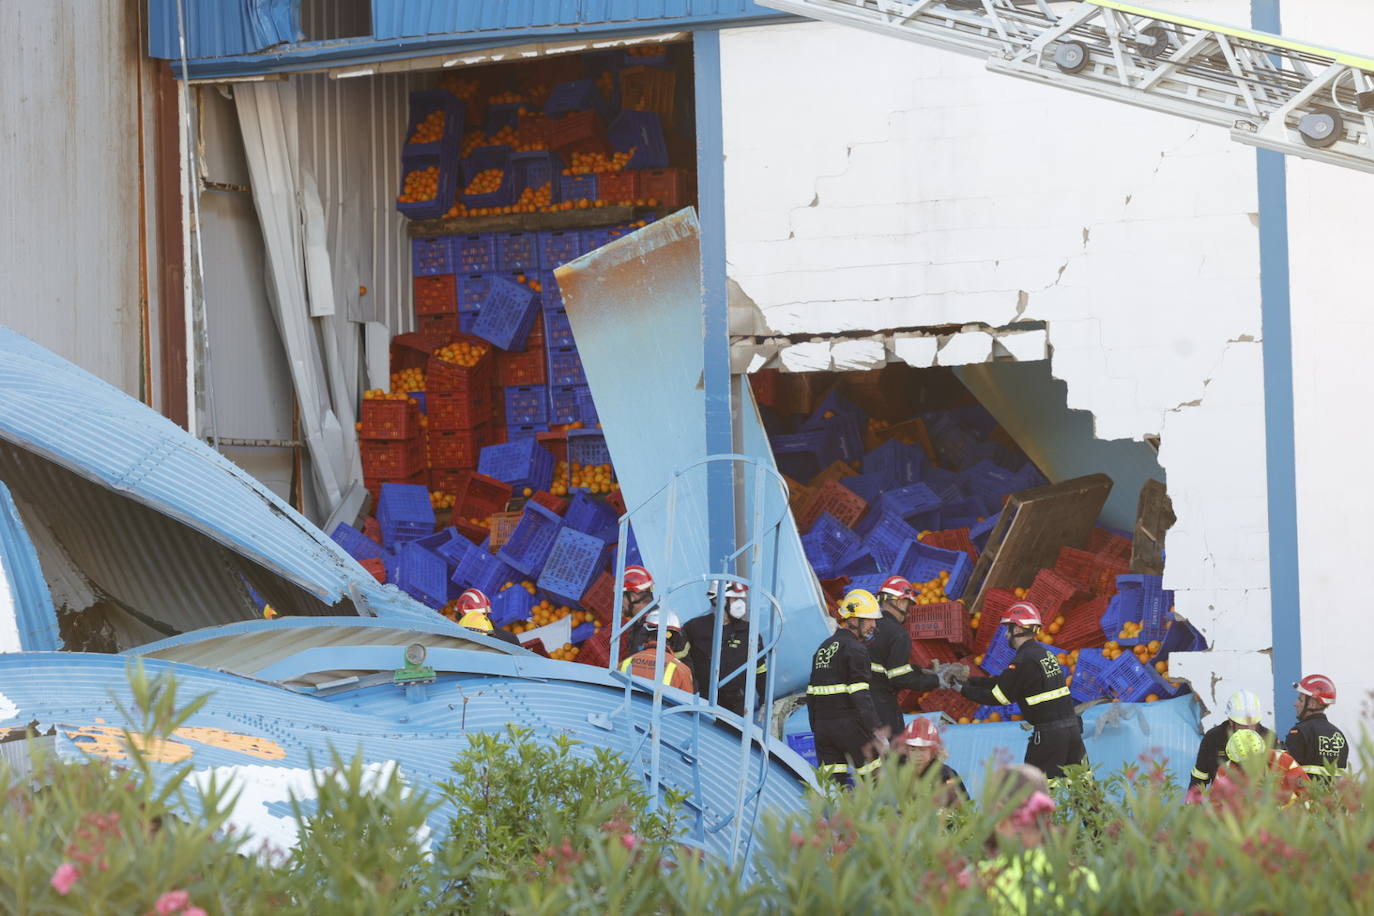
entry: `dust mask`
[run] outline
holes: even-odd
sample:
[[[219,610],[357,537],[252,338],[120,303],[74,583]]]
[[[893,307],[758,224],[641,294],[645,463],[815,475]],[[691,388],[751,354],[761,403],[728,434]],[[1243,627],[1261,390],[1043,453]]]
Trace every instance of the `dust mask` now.
[[[743,618],[746,613],[746,602],[744,599],[734,598],[727,600],[726,608],[727,612],[731,619],[738,620]]]

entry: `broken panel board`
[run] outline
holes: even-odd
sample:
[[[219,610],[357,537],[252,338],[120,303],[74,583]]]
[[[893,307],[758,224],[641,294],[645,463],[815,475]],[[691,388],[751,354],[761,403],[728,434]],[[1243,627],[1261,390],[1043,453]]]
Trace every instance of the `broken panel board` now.
[[[1084,547],[1112,488],[1112,480],[1106,474],[1095,474],[1024,491],[1009,498],[965,589],[965,594],[974,596],[969,610],[975,614],[980,610],[984,596],[989,589],[1029,585],[1037,571],[1054,566],[1061,546]]]
[[[1151,479],[1145,482],[1140,491],[1130,567],[1133,573],[1140,574],[1163,575],[1164,555],[1166,533],[1177,520],[1164,484],[1159,481]]]

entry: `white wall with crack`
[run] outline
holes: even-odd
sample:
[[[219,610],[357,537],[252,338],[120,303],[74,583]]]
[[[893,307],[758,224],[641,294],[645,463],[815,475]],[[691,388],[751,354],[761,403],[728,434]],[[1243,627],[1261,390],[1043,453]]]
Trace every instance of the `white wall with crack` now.
[[[1052,351],[1052,373],[1067,384],[1068,407],[1091,412],[1100,439],[1162,438],[1160,455],[1179,520],[1169,537],[1166,585],[1176,590],[1177,609],[1203,631],[1215,651],[1178,657],[1173,672],[1188,677],[1213,711],[1240,685],[1271,694],[1259,273],[1254,152],[1217,129],[987,73],[976,60],[852,30],[812,23],[730,31],[722,37],[729,272],[743,294],[754,302],[763,332],[792,340],[791,369],[834,359],[835,345],[809,337],[943,326],[1001,329],[1018,322],[1042,322]],[[1242,0],[1185,3],[1188,13],[1222,21],[1248,23],[1249,6]]]

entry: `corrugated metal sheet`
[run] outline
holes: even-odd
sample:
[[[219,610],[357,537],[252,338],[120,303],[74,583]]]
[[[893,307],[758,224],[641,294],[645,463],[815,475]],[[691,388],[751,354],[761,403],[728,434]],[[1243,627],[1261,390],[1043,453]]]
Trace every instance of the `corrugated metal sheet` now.
[[[149,0],[149,53],[152,57],[174,59],[181,56],[180,34],[183,27],[187,37],[188,56],[228,56],[258,51],[280,43],[296,41],[301,37],[299,0]]]
[[[61,647],[50,593],[44,581],[36,550],[28,536],[9,489],[0,482],[0,580],[0,596],[7,596],[13,611],[13,631],[17,644],[12,648],[6,645],[8,627],[6,621],[0,621],[0,650],[52,651]],[[0,602],[0,614],[5,613],[4,602]]]
[[[373,4],[373,35],[379,40],[456,33],[472,34],[491,32],[526,33],[535,30],[565,30],[582,31],[589,28],[610,26],[655,28],[666,25],[687,25],[772,15],[749,0],[541,0],[515,3],[508,0],[469,0],[459,3],[448,0],[379,0]]]
[[[0,184],[0,272],[5,285],[0,321],[26,334],[129,393],[139,394],[140,366],[138,143],[137,123],[140,52],[134,3],[37,3],[9,0],[0,4],[0,30],[6,37],[6,52],[0,56],[0,158],[6,179]]]
[[[464,652],[470,659],[470,675],[441,674],[422,699],[413,703],[404,690],[387,683],[317,698],[197,667],[148,660],[149,673],[174,672],[182,697],[211,696],[187,723],[192,728],[219,729],[272,742],[272,759],[242,750],[243,742],[217,741],[212,733],[190,733],[174,739],[188,748],[195,767],[262,767],[241,772],[284,794],[266,801],[286,801],[281,783],[287,768],[304,769],[338,751],[347,759],[359,751],[367,762],[395,761],[408,783],[425,789],[452,775],[449,766],[474,733],[500,731],[510,722],[533,730],[539,742],[565,735],[579,742],[578,753],[589,755],[604,747],[626,756],[635,770],[648,773],[647,755],[636,755],[642,732],[616,712],[625,695],[607,673],[574,663]],[[59,752],[76,757],[83,739],[79,729],[102,720],[107,727],[136,726],[124,718],[120,708],[133,708],[124,673],[125,658],[49,652],[0,657],[0,708],[12,703],[16,711],[0,728],[38,720],[40,732],[56,724]],[[727,721],[703,720],[700,743],[693,753],[690,716],[669,714],[662,719],[664,741],[683,752],[663,754],[665,784],[691,794],[699,772],[706,825],[717,825],[734,810],[739,732]],[[768,778],[762,790],[761,809],[796,810],[808,792],[809,770],[791,751],[774,742],[767,763]],[[725,854],[730,830],[705,835],[706,850]],[[647,720],[650,696],[636,693],[631,700],[640,724]],[[440,810],[431,823],[441,833],[449,812]],[[677,706],[669,695],[666,708]]]

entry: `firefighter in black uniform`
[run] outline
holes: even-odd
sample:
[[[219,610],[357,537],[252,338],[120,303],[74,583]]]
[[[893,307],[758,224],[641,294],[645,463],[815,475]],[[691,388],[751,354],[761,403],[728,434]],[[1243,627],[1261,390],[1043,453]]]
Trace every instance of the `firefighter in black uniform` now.
[[[1325,710],[1336,701],[1336,689],[1333,681],[1324,675],[1310,674],[1293,685],[1298,693],[1295,705],[1298,720],[1284,740],[1284,747],[1306,774],[1310,777],[1329,777],[1334,774],[1342,774],[1347,770],[1349,749],[1347,739],[1341,731],[1327,719]]]
[[[627,621],[650,605],[654,599],[653,590],[655,583],[652,576],[645,567],[638,565],[628,565],[625,570],[622,586],[622,621]],[[646,631],[645,619],[642,615],[638,620],[625,626],[622,632],[620,654],[621,659],[627,658],[642,647]]]
[[[1018,704],[1025,721],[1034,727],[1023,762],[1037,767],[1052,779],[1062,777],[1064,766],[1088,762],[1082,735],[1082,723],[1075,711],[1064,671],[1053,654],[1034,638],[1042,625],[1041,614],[1032,603],[1021,601],[1008,608],[1001,622],[1008,624],[1007,639],[1017,655],[1000,676],[972,678],[960,689],[963,696],[983,705]]]
[[[1260,723],[1262,710],[1259,698],[1250,690],[1241,690],[1231,696],[1227,704],[1227,720],[1206,731],[1200,743],[1197,758],[1191,773],[1189,788],[1210,786],[1221,766],[1230,761],[1227,751],[1229,741],[1236,732],[1243,729],[1254,730],[1267,748],[1273,746],[1274,738],[1271,732]]]
[[[730,581],[725,587],[725,600],[719,660],[716,666],[719,678],[726,678],[748,661],[748,585]],[[682,628],[689,644],[681,657],[691,665],[699,694],[709,699],[712,673],[712,651],[714,621],[716,616],[719,580],[712,582],[707,593],[711,608],[708,612],[686,622]],[[717,687],[717,704],[739,715],[743,716],[746,687],[745,677],[743,673],[727,681],[722,680]],[[760,653],[755,666],[756,704],[762,702],[767,670],[766,663]],[[761,653],[763,636],[757,635],[756,644]]]
[[[897,700],[897,691],[905,689],[922,692],[936,689],[940,685],[936,674],[914,667],[911,662],[911,639],[903,624],[914,602],[914,589],[906,578],[894,575],[887,578],[880,588],[878,598],[882,615],[875,634],[868,644],[871,661],[873,699],[876,711],[890,740],[902,733],[907,723]]]
[[[863,641],[874,632],[881,615],[876,598],[867,590],[857,589],[846,594],[839,606],[840,624],[835,633],[821,644],[814,655],[807,695],[808,712],[820,771],[842,785],[850,784],[851,776],[863,776],[877,769],[882,759],[877,755],[886,749],[887,741],[876,734],[881,725],[872,701],[870,657]]]

